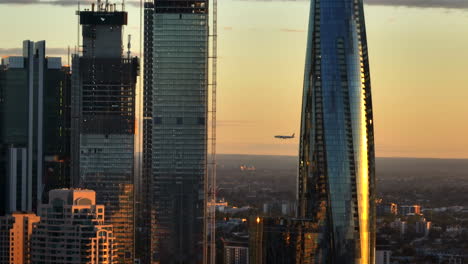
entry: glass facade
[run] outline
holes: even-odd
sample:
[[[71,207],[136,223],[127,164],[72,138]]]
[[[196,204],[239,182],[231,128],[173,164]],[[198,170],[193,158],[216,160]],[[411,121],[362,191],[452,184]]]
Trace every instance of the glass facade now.
[[[370,85],[370,78],[365,25],[362,1],[340,0],[312,0],[311,4],[305,69],[301,129],[298,192],[299,208],[297,216],[312,219],[318,226],[317,246],[314,254],[315,263],[374,263],[375,239],[375,217],[374,200],[375,184],[373,118]]]
[[[3,58],[0,67],[0,175],[6,175],[0,179],[0,214],[17,211],[30,211],[35,210],[38,203],[47,198],[47,192],[51,187],[56,188],[68,187],[70,180],[69,176],[70,154],[70,68],[61,66],[61,58],[47,57],[45,53],[45,41],[34,42],[27,40],[23,42],[23,55]],[[17,191],[7,188],[7,184],[19,186]],[[9,208],[5,207],[5,202],[9,204]],[[24,151],[27,157],[22,158]],[[14,161],[19,162],[14,166]],[[26,176],[21,179],[20,175]]]
[[[135,152],[135,93],[137,77],[139,73],[139,59],[130,55],[123,57],[123,28],[127,22],[127,13],[110,9],[108,5],[100,4],[94,9],[80,12],[80,22],[82,27],[83,47],[82,56],[74,55],[73,59],[72,92],[72,174],[73,186],[95,190],[97,203],[102,204],[106,206],[105,216],[108,224],[112,225],[114,229],[116,255],[113,263],[134,263],[135,253],[135,220],[134,170]]]
[[[144,154],[143,169],[150,164],[150,169],[143,181],[149,183],[149,202],[151,207],[150,226],[151,261],[158,263],[202,263],[204,222],[206,158],[207,152],[207,81],[208,59],[208,21],[206,1],[157,1],[153,4],[146,5],[145,24],[145,120],[150,120],[152,124],[146,124],[145,129],[150,128],[151,132],[144,135]]]

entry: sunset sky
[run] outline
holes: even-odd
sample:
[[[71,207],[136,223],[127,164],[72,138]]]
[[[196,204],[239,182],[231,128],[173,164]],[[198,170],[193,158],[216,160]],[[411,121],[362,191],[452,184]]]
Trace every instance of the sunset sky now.
[[[388,157],[468,158],[468,1],[452,0],[369,0],[365,8],[371,69],[377,156]],[[289,1],[219,0],[218,127],[218,153],[290,155],[298,155],[298,140],[276,140],[273,135],[298,135],[300,128],[300,111],[309,5],[309,1]],[[74,14],[76,6],[67,4],[76,0],[61,0],[65,5],[34,3],[41,0],[0,0],[0,56],[20,54],[22,40],[46,40],[50,56],[64,56],[67,45],[75,48],[77,35],[77,18]],[[138,52],[139,22],[139,8],[129,4],[127,8],[131,20],[125,34],[132,34],[134,51]]]

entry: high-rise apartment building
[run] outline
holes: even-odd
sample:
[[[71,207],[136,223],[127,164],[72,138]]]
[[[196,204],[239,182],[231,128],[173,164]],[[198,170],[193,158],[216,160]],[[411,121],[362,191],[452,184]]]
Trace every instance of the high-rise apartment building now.
[[[317,230],[319,234],[313,254],[316,263],[357,263],[366,264],[375,262],[375,171],[373,119],[369,65],[365,24],[362,0],[311,0],[303,95],[299,161],[298,196],[298,217],[310,219],[318,225]]]
[[[249,264],[249,248],[248,241],[244,241],[223,239],[223,264]]]
[[[0,215],[17,211],[33,211],[41,201],[46,198],[44,195],[49,187],[69,187],[70,133],[70,73],[68,67],[62,67],[61,58],[46,57],[46,41],[33,42],[26,39],[23,43],[23,56],[11,56],[3,59],[0,68]]]
[[[207,156],[207,142],[208,38],[208,0],[159,0],[145,2],[145,45],[144,116],[143,155],[143,183],[148,186],[146,198],[147,218],[141,230],[151,235],[145,240],[151,256],[145,256],[155,263],[201,263],[203,258],[204,211],[205,203],[205,183]]]
[[[31,239],[31,262],[35,264],[55,264],[72,263],[107,264],[116,263],[115,246],[115,239],[112,226],[105,223],[105,205],[96,205],[96,195],[94,191],[82,189],[58,189],[49,191],[49,199],[48,203],[39,205],[38,212],[41,218],[40,222],[35,225]]]
[[[323,263],[314,261],[313,254],[317,248],[315,241],[318,239],[317,228],[316,224],[308,220],[288,218],[262,217],[251,218],[249,222],[249,262],[257,264],[308,264]]]
[[[98,1],[97,5],[93,4],[91,10],[79,12],[80,22],[82,29],[83,45],[82,56],[73,55],[72,78],[72,172],[73,186],[95,190],[97,203],[106,205],[106,218],[109,224],[113,225],[117,248],[117,263],[134,263],[134,147],[135,133],[135,94],[136,82],[139,71],[139,61],[137,57],[131,57],[130,50],[123,56],[123,28],[127,23],[127,12],[117,10],[116,5]]]
[[[15,212],[15,213],[0,217],[0,263],[21,264],[30,264],[30,242],[34,224],[40,221],[40,217],[32,213],[25,213]]]

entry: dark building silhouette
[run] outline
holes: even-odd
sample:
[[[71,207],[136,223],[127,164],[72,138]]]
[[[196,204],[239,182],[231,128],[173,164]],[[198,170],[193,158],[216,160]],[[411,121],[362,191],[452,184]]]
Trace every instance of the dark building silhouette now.
[[[318,237],[313,254],[316,263],[357,263],[366,264],[375,262],[375,174],[373,118],[370,77],[365,24],[362,0],[335,0],[331,1],[319,0],[311,0],[302,108],[302,119],[300,141],[298,191],[298,217],[310,219],[317,224]]]
[[[70,182],[70,73],[68,67],[62,67],[61,58],[46,57],[46,41],[33,42],[26,39],[23,43],[23,56],[12,56],[4,58],[0,67],[0,215],[17,211],[34,211],[39,203],[46,198],[47,191],[52,188],[68,187]]]
[[[208,35],[208,0],[179,1],[175,0],[150,1],[145,3],[145,61],[143,140],[143,175],[142,184],[144,188],[142,200],[143,207],[141,229],[141,258],[144,263],[203,263],[203,242],[207,145]]]
[[[258,217],[249,219],[249,263],[262,264],[308,264],[321,263],[314,260],[313,254],[317,248],[315,241],[318,239],[317,224],[313,223],[309,220],[305,219],[280,218],[268,217],[262,218]]]
[[[134,263],[134,184],[135,178],[134,174],[135,106],[135,92],[137,77],[139,73],[139,58],[130,56],[130,51],[124,56],[122,35],[123,28],[127,23],[127,12],[117,10],[116,5],[98,1],[97,5],[93,4],[91,10],[79,11],[80,23],[82,27],[83,47],[81,56],[77,54],[73,56],[72,81],[73,92],[72,97],[72,176],[73,186],[95,190],[97,203],[106,206],[105,220],[113,226],[116,246],[116,256],[113,260],[117,263]]]

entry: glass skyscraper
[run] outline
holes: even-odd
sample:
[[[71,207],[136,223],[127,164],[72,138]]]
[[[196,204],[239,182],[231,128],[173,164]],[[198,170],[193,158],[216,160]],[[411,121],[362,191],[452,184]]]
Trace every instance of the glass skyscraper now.
[[[152,263],[203,263],[203,248],[206,164],[207,160],[207,92],[208,82],[207,78],[208,64],[208,0],[159,0],[145,3],[145,74],[144,87],[143,182],[146,187],[145,202],[149,205],[141,212],[147,216],[141,229],[151,237],[146,239],[142,248],[149,247],[150,256],[141,256],[143,260],[150,258]]]
[[[311,3],[304,82],[301,128],[298,188],[298,217],[310,219],[314,224],[318,235],[316,240],[317,246],[313,253],[315,263],[374,263],[375,239],[375,211],[374,206],[375,184],[374,138],[370,78],[366,34],[362,0],[312,0]]]
[[[134,226],[134,179],[135,103],[135,93],[137,77],[139,73],[139,58],[131,56],[130,51],[124,57],[123,52],[123,27],[127,25],[128,15],[126,11],[118,11],[114,5],[98,1],[97,5],[92,4],[91,10],[79,11],[79,17],[82,28],[83,45],[82,56],[77,54],[73,55],[72,80],[72,176],[73,187],[87,188],[96,191],[96,202],[106,206],[105,216],[109,224],[113,225],[113,233],[115,237],[116,249],[115,263],[134,263]]]
[[[50,188],[61,188],[69,186],[70,150],[70,68],[62,66],[61,58],[46,56],[46,41],[34,42],[26,39],[23,43],[23,56],[10,56],[2,59],[0,67],[0,215],[21,211],[35,211],[39,203],[47,198],[47,193]]]

